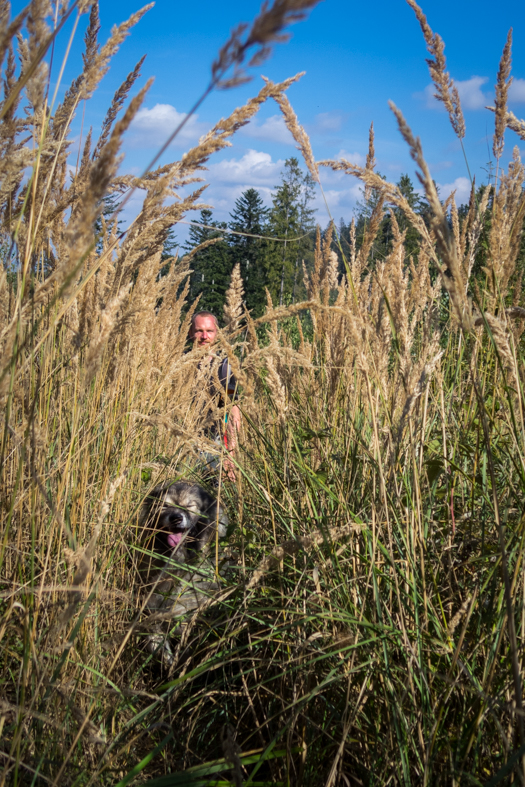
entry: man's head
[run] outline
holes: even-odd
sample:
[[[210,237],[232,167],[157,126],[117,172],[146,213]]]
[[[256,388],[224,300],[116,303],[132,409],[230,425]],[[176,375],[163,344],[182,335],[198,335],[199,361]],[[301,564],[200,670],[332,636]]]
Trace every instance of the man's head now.
[[[213,345],[217,336],[218,324],[216,317],[210,312],[204,310],[193,315],[189,334],[190,338],[197,347],[204,347]]]

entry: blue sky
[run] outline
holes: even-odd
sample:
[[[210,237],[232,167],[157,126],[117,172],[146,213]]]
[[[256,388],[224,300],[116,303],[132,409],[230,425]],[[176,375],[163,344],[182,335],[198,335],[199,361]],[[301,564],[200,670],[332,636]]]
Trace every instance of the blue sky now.
[[[456,187],[459,203],[467,198],[469,183],[464,157],[444,111],[432,97],[424,40],[412,9],[402,0],[351,3],[340,0],[325,0],[312,10],[307,20],[293,26],[291,42],[276,47],[270,60],[253,72],[253,81],[244,87],[212,94],[162,161],[175,160],[213,124],[260,89],[261,73],[276,81],[305,70],[305,76],[287,92],[300,121],[310,134],[316,159],[344,157],[362,164],[367,152],[369,122],[375,126],[377,170],[395,182],[405,171],[415,180],[413,164],[387,104],[390,98],[401,108],[414,132],[421,137],[426,157],[443,197]],[[139,173],[209,82],[210,65],[235,24],[253,19],[260,8],[258,0],[189,3],[170,0],[158,0],[123,45],[97,93],[85,109],[85,123],[97,130],[115,90],[141,56],[147,53],[142,82],[154,75],[154,84],[126,140],[122,171]],[[433,30],[444,37],[448,68],[461,93],[467,129],[465,146],[470,168],[479,183],[487,179],[486,166],[492,155],[493,114],[483,108],[491,103],[498,65],[509,27],[514,27],[512,109],[519,118],[525,117],[525,5],[517,0],[501,0],[497,5],[483,0],[432,0],[421,5]],[[248,187],[257,187],[268,204],[286,158],[297,154],[292,137],[284,127],[276,104],[268,103],[252,123],[235,137],[232,146],[211,160],[207,178],[210,186],[205,195],[217,219],[227,220],[236,198]],[[359,196],[359,184],[352,178],[325,171],[322,179],[333,218],[349,220]],[[102,41],[108,37],[112,25],[125,19],[142,4],[127,0],[101,0]],[[69,81],[81,68],[82,38],[78,34],[65,72]],[[505,163],[519,139],[508,131],[504,156]],[[319,193],[315,200],[320,224],[326,224],[327,215]],[[137,194],[128,211],[136,210],[141,195]],[[80,133],[80,112],[73,128]],[[178,229],[178,238],[186,236],[186,230]]]

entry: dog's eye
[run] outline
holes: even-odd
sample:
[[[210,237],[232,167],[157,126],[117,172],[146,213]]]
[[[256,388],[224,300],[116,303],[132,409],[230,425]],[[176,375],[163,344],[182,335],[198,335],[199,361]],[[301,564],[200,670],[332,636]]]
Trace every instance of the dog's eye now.
[[[186,507],[186,510],[191,513],[199,513],[199,509],[197,505],[193,504],[191,504]]]

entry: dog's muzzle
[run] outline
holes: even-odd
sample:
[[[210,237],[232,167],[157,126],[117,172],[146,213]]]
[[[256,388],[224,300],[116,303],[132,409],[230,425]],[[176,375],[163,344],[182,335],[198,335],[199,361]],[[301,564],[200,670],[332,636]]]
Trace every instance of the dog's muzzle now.
[[[176,508],[165,509],[162,515],[160,524],[166,532],[166,542],[172,549],[178,546],[188,531],[192,528],[193,524],[186,512]]]

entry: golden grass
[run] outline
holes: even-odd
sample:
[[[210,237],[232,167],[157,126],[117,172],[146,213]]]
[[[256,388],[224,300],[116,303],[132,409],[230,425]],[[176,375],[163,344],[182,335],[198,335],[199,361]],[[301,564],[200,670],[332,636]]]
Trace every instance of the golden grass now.
[[[121,141],[149,86],[127,101],[142,64],[138,63],[116,93],[96,142],[86,136],[71,183],[67,179],[70,125],[80,100],[92,94],[115,51],[145,9],[114,30],[107,44],[99,46],[97,7],[90,11],[84,71],[57,107],[48,105],[45,64],[35,61],[40,40],[49,37],[45,5],[34,4],[21,51],[30,115],[21,121],[15,62],[9,41],[0,46],[6,61],[5,110],[0,125],[0,209],[5,255],[0,278],[0,394],[4,410],[0,452],[3,526],[0,548],[0,751],[4,782],[102,784],[181,770],[226,757],[217,773],[232,767],[240,784],[252,764],[267,783],[327,784],[368,783],[464,783],[465,772],[484,780],[517,752],[510,769],[520,764],[521,651],[525,622],[523,543],[524,452],[521,251],[525,202],[522,165],[516,151],[507,172],[478,198],[474,186],[468,212],[461,220],[453,196],[445,206],[438,198],[420,143],[397,108],[393,109],[417,166],[431,214],[426,224],[396,188],[375,174],[373,126],[365,168],[344,161],[316,162],[308,139],[284,93],[298,77],[276,84],[267,81],[256,97],[221,121],[179,160],[137,177],[116,175]],[[191,254],[172,260],[167,276],[160,276],[161,254],[170,227],[189,210],[201,207],[202,185],[182,200],[176,191],[201,180],[203,166],[271,97],[277,101],[316,181],[320,164],[359,177],[376,203],[358,249],[353,223],[345,275],[339,276],[332,229],[317,235],[314,265],[304,273],[307,301],[268,309],[256,321],[244,310],[241,272],[233,270],[220,340],[243,391],[244,431],[234,484],[221,475],[221,494],[236,528],[226,549],[221,592],[199,613],[163,622],[176,644],[175,664],[166,674],[141,648],[144,623],[133,572],[140,536],[137,516],[144,495],[157,482],[199,472],[199,453],[224,450],[204,436],[199,391],[206,389],[201,351],[185,352],[194,303],[187,302]],[[314,4],[279,0],[248,28],[235,30],[212,69],[211,84],[240,81],[251,46],[257,63],[282,34],[283,27]],[[442,43],[412,0],[432,56],[431,74],[458,136],[465,135],[459,100],[445,68]],[[147,192],[139,216],[123,234],[112,217],[95,239],[94,228],[105,194],[128,195],[134,187]],[[504,125],[522,127],[506,108],[510,38],[498,80],[496,148],[501,153]],[[385,258],[375,260],[371,251],[387,211],[393,238]],[[418,254],[408,255],[400,214],[419,232]],[[25,21],[19,17],[6,31],[10,38]],[[19,143],[30,132],[31,146]]]

